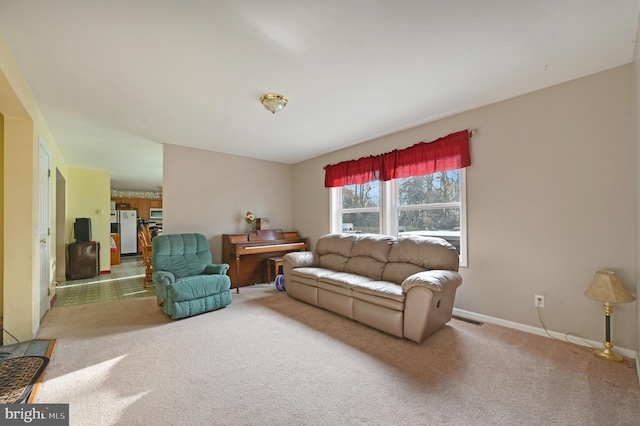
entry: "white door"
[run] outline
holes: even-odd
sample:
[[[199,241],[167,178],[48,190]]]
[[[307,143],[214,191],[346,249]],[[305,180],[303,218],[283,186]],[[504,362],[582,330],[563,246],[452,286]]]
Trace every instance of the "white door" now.
[[[41,142],[39,153],[39,222],[38,231],[39,245],[40,265],[39,318],[41,319],[49,308],[49,291],[51,271],[50,260],[50,189],[49,184],[50,178],[49,155]]]

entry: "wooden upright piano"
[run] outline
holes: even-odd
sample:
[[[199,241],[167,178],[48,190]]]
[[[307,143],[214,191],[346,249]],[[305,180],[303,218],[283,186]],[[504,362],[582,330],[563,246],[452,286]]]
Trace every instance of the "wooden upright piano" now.
[[[289,252],[307,250],[309,246],[308,238],[301,238],[297,232],[285,232],[276,229],[258,230],[243,234],[223,234],[222,243],[222,261],[230,265],[229,274],[233,288],[240,292],[238,287],[267,282],[267,259],[271,257],[280,257]]]

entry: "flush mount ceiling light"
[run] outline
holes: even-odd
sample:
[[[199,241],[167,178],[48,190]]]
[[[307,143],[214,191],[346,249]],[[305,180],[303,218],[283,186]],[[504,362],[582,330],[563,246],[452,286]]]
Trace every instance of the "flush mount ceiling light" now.
[[[266,109],[274,114],[279,111],[287,104],[288,100],[285,96],[278,94],[268,93],[261,96],[260,101]]]

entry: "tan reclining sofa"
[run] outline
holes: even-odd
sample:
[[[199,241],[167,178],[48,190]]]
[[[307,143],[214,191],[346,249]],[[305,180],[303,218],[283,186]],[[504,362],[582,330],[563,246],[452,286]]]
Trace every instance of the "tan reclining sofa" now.
[[[316,243],[315,251],[287,253],[283,258],[283,269],[286,291],[291,297],[336,313],[396,336],[405,338],[420,343],[438,330],[451,319],[456,289],[461,285],[462,279],[458,273],[459,259],[454,246],[440,238],[410,236],[401,238],[369,234],[332,234],[321,237]]]

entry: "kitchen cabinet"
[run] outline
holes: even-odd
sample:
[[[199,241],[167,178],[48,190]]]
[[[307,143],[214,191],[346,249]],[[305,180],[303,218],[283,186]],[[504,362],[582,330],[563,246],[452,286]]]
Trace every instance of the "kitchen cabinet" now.
[[[138,210],[139,206],[139,199],[133,198],[129,198],[127,202],[129,203],[131,211],[132,210]]]
[[[149,208],[162,208],[162,199],[134,198],[115,197],[110,200],[115,201],[116,205],[116,209],[121,210],[136,210],[138,218],[146,219],[150,219]]]
[[[145,219],[149,219],[150,200],[148,199],[138,199],[138,203],[137,207],[138,217]]]
[[[126,210],[130,209],[130,205],[128,199],[122,198],[112,198],[111,201],[115,202],[116,208],[118,210]]]

